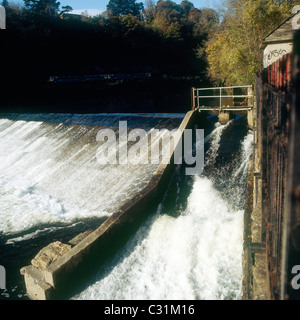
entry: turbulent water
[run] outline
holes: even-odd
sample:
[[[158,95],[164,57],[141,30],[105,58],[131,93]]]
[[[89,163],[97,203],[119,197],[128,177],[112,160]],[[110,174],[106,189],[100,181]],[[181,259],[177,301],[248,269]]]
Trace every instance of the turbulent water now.
[[[53,115],[13,115],[0,117],[0,250],[0,263],[12,272],[8,280],[8,288],[0,297],[4,299],[26,298],[23,280],[18,273],[20,267],[29,264],[34,255],[44,246],[57,239],[64,240],[91,226],[96,226],[148,183],[158,165],[102,166],[97,163],[97,148],[96,135],[100,128],[113,128],[117,133],[119,121],[128,121],[128,128],[143,128],[149,132],[156,128],[175,129],[182,120],[182,115]],[[244,201],[249,157],[251,153],[252,137],[243,118],[230,121],[227,125],[220,125],[213,116],[207,122],[205,129],[206,154],[204,173],[199,176],[185,176],[183,168],[177,167],[164,200],[157,209],[116,255],[101,267],[92,284],[88,283],[82,292],[72,297],[76,299],[239,299],[241,288],[241,268]]]
[[[19,116],[19,120],[0,119],[0,186],[1,190],[0,205],[1,209],[0,218],[0,231],[6,234],[19,232],[44,223],[63,222],[95,216],[108,216],[145,186],[149,181],[157,166],[153,165],[113,165],[105,166],[98,163],[97,156],[99,145],[95,138],[100,129],[108,126],[117,132],[120,120],[128,119],[128,127],[138,128],[142,125],[149,130],[155,127],[168,126],[169,119],[142,116],[136,117],[101,115],[54,115],[35,115],[35,121],[32,121],[33,116]],[[180,121],[173,120],[173,126]]]

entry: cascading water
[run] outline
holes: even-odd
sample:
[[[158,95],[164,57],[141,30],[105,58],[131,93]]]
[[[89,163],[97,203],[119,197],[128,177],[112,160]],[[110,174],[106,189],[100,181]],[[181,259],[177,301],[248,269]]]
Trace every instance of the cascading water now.
[[[158,165],[102,165],[97,162],[97,155],[99,144],[96,140],[97,132],[109,123],[109,126],[117,132],[119,119],[127,119],[129,127],[135,128],[143,122],[143,128],[150,130],[154,127],[160,127],[162,122],[164,127],[168,126],[169,119],[142,116],[138,117],[99,115],[90,116],[68,115],[35,116],[37,121],[12,120],[4,119],[0,120],[0,182],[1,192],[0,203],[1,209],[0,230],[6,234],[20,232],[42,223],[62,222],[91,217],[107,216],[119,208],[124,202],[132,197],[147,184]],[[174,120],[175,126],[180,122],[181,118]]]
[[[200,176],[185,176],[183,168],[176,167],[170,186],[156,213],[147,220],[116,255],[101,267],[93,283],[88,283],[82,292],[74,295],[72,299],[240,299],[243,220],[243,205],[245,196],[248,162],[251,152],[252,136],[243,120],[231,121],[224,127],[212,118],[207,121],[205,129],[206,155],[204,173]],[[95,138],[99,128],[110,127],[117,131],[118,121],[127,120],[129,128],[141,128],[149,131],[155,128],[175,129],[182,120],[182,115],[135,115],[14,115],[0,119],[0,184],[1,188],[0,203],[0,248],[4,254],[0,262],[14,273],[19,275],[19,268],[27,264],[42,247],[56,240],[69,239],[91,225],[95,227],[116,209],[148,183],[157,166],[153,165],[100,167],[96,160],[97,146]],[[10,280],[12,289],[0,294],[0,299],[27,298],[20,275]],[[22,261],[16,263],[22,249]]]
[[[181,171],[177,168],[175,183],[175,191],[158,209],[157,214],[146,222],[114,259],[105,265],[99,272],[97,281],[73,299],[90,299],[119,300],[123,299],[150,300],[239,299],[241,294],[242,260],[243,210],[249,157],[251,153],[252,133],[245,131],[245,124],[231,122],[224,126],[216,123],[212,132],[208,135],[206,140],[209,145],[206,154],[206,165],[203,175],[190,178],[183,177]],[[222,138],[226,137],[226,130],[229,135],[235,134],[235,143],[225,151],[222,147]],[[225,168],[222,164],[226,155]],[[224,179],[226,186],[222,186]]]
[[[84,230],[97,228],[105,219],[146,186],[154,173],[158,165],[154,164],[103,165],[98,162],[98,148],[97,133],[102,129],[110,128],[118,135],[120,121],[127,121],[128,130],[135,128],[142,128],[150,133],[154,129],[171,129],[178,128],[184,115],[157,115],[105,114],[87,115],[65,114],[33,114],[23,115],[0,115],[0,253],[0,262],[8,271],[8,283],[15,288],[23,282],[19,270],[22,266],[27,265],[40,249],[54,241],[67,241]],[[159,145],[159,138],[165,134],[162,130],[152,142]],[[3,297],[16,297],[16,293],[6,292]],[[18,282],[10,278],[11,274],[18,275]]]

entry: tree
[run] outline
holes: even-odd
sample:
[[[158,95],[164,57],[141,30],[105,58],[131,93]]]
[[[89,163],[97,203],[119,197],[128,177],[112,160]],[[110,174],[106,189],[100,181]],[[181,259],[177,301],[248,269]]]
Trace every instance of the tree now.
[[[254,83],[255,79],[255,73],[262,69],[262,51],[261,46],[263,37],[265,36],[287,17],[291,14],[292,3],[288,0],[283,0],[279,2],[275,0],[228,0],[227,10],[221,26],[221,30],[208,44],[206,52],[207,54],[210,72],[213,80],[230,85],[241,85]]]
[[[65,13],[71,12],[73,9],[71,6],[67,5],[66,6],[62,6],[62,9],[60,13],[61,15]]]
[[[131,15],[139,17],[141,14],[144,8],[144,6],[142,2],[138,3],[134,0],[110,0],[107,6],[107,12],[108,10],[110,16],[120,16],[120,17],[131,14]]]
[[[31,10],[35,13],[42,14],[57,15],[59,12],[60,2],[59,2],[55,0],[24,0],[24,3],[26,8]]]
[[[7,0],[3,0],[1,4],[3,7],[7,8],[9,5]]]
[[[181,24],[182,10],[180,6],[174,2],[169,0],[160,0],[156,5],[154,17],[152,25],[154,29],[159,31],[167,38],[182,39],[181,30]]]
[[[184,16],[187,17],[188,17],[191,10],[192,9],[194,8],[193,2],[192,4],[191,2],[187,0],[183,0],[180,5],[182,9],[183,13]]]
[[[146,0],[145,3],[144,15],[145,19],[148,23],[152,23],[154,19],[155,13],[155,5],[156,7],[154,0]]]

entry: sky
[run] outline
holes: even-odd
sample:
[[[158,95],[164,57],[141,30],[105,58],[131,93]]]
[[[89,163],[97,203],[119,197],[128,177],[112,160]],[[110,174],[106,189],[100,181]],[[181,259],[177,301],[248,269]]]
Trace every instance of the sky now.
[[[110,0],[60,0],[61,6],[70,5],[76,13],[80,13],[88,9],[88,13],[92,15],[95,14],[100,13],[106,10],[106,7],[109,1]],[[190,0],[194,5],[197,8],[201,8],[205,7],[214,8],[216,9],[216,3],[219,1],[215,0]],[[182,1],[180,0],[172,0],[178,4]],[[142,0],[137,0],[137,2],[145,2]],[[11,1],[14,2],[18,2],[16,1]]]

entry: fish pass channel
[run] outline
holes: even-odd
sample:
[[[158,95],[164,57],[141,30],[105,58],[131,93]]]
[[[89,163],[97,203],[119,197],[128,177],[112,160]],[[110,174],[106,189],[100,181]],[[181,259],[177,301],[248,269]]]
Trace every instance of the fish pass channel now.
[[[116,114],[74,115],[69,114],[7,115],[0,116],[0,207],[0,264],[6,268],[6,290],[0,292],[0,299],[28,299],[23,278],[18,270],[29,263],[39,250],[54,241],[66,242],[82,231],[96,228],[119,207],[144,187],[150,180],[157,167],[153,164],[135,166],[113,165],[99,166],[96,157],[97,144],[96,137],[99,128],[111,128],[117,130],[120,121],[127,121],[129,128],[141,128],[150,131],[154,129],[164,129],[172,130],[179,127],[184,115],[141,114],[137,115]],[[69,297],[74,300],[95,299],[113,300],[118,299],[184,299],[239,299],[241,293],[243,214],[249,159],[252,148],[252,133],[248,131],[246,118],[237,118],[226,125],[220,125],[214,116],[207,118],[205,129],[205,171],[199,176],[187,176],[183,166],[176,166],[171,182],[163,200],[157,209],[120,250],[104,264],[80,292],[75,292]]]

